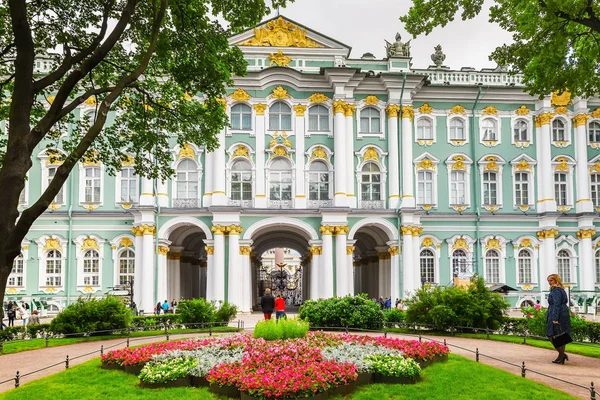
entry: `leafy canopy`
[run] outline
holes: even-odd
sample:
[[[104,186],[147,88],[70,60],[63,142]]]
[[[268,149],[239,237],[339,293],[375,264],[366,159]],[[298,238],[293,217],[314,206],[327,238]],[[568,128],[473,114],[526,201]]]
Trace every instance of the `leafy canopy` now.
[[[494,0],[489,21],[498,24],[504,29],[513,34],[513,43],[500,46],[491,54],[490,59],[514,73],[523,73],[526,90],[534,95],[544,96],[556,90],[562,91],[568,88],[574,95],[590,97],[600,92],[600,20],[597,16],[600,11],[600,3],[596,0]],[[456,1],[434,0],[413,0],[413,4],[407,15],[400,17],[407,31],[415,37],[420,34],[428,34],[437,26],[445,26],[459,14],[463,20],[471,19],[481,12],[484,0],[462,0]]]

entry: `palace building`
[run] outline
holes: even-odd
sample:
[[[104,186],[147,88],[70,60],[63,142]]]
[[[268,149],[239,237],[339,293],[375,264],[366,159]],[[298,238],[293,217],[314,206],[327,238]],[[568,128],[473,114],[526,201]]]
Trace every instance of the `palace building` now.
[[[430,61],[411,59],[410,46],[399,37],[387,46],[387,58],[351,56],[350,47],[286,18],[279,16],[229,40],[241,49],[248,64],[246,77],[237,77],[224,102],[231,124],[219,134],[220,147],[213,152],[191,145],[172,145],[172,166],[177,175],[165,183],[134,176],[132,166],[125,163],[115,178],[107,174],[103,165],[81,161],[53,203],[28,234],[9,280],[6,299],[42,300],[59,309],[82,295],[102,296],[133,281],[134,299],[139,309],[150,312],[158,301],[196,297],[233,302],[245,313],[257,305],[264,286],[260,270],[274,248],[290,249],[297,257],[302,300],[365,293],[372,297],[404,298],[425,284],[449,286],[479,273],[492,288],[502,290],[512,307],[545,298],[549,290],[545,277],[557,271],[570,286],[572,301],[592,304],[600,293],[600,235],[596,235],[600,205],[600,99],[571,98],[568,92],[550,94],[541,101],[524,92],[521,77],[495,69],[450,68],[443,65],[444,54],[438,45]],[[37,199],[59,167],[40,143],[22,197],[23,209]],[[81,118],[94,109],[90,100],[75,112]]]

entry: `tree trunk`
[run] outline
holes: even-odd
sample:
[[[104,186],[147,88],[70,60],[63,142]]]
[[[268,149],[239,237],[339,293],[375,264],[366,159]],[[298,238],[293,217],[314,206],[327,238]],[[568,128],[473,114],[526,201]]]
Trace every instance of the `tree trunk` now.
[[[6,263],[0,262],[0,299],[4,300],[4,296],[6,291],[6,285],[10,274],[12,269],[12,261],[9,266]],[[0,312],[0,319],[4,314],[4,306],[2,301],[2,312]],[[2,240],[0,240],[0,246],[2,246]],[[0,249],[0,254],[4,253]]]

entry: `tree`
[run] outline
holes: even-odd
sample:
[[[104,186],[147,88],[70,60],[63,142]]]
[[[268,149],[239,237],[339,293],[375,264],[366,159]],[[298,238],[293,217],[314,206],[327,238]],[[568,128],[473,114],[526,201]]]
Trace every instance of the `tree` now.
[[[0,2],[0,121],[6,121],[8,126],[0,138],[0,300],[3,296],[14,259],[21,252],[21,242],[34,222],[50,205],[78,161],[83,159],[102,162],[110,174],[120,170],[123,161],[133,158],[136,174],[165,180],[171,174],[168,138],[175,133],[179,144],[194,143],[212,150],[218,146],[216,134],[229,122],[218,100],[224,95],[226,85],[232,84],[232,74],[245,75],[246,65],[239,49],[228,45],[227,37],[257,23],[271,10],[264,0],[9,0]],[[45,146],[51,153],[51,161],[58,157],[62,163],[48,187],[30,207],[20,213],[18,208],[20,192],[24,189],[27,171],[31,168],[33,151],[39,146]],[[94,116],[82,119],[74,119],[74,111],[85,101],[96,106]],[[35,58],[43,54],[51,58],[52,64],[48,72],[39,74]],[[271,7],[285,6],[286,0],[270,0]],[[110,111],[114,111],[114,121],[106,121]],[[226,21],[228,28],[223,28],[216,18]],[[64,136],[70,124],[72,134]]]
[[[596,95],[600,92],[600,20],[597,16],[600,12],[600,3],[596,0],[494,0],[495,4],[491,7],[490,22],[496,22],[504,29],[513,34],[513,43],[500,46],[491,54],[490,59],[495,61],[501,66],[506,66],[511,73],[523,73],[526,89],[530,94],[542,97],[556,90],[561,92],[567,89],[574,95],[589,97]],[[484,0],[462,0],[458,1],[430,0],[413,0],[413,5],[407,14],[399,19],[405,23],[406,30],[414,36],[424,33],[428,34],[437,26],[443,26],[452,21],[459,12],[463,20],[471,19],[481,12]]]

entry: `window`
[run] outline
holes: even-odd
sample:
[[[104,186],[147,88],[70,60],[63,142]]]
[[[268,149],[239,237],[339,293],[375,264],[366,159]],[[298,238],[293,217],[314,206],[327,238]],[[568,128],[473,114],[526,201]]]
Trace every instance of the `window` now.
[[[528,126],[526,122],[522,120],[520,120],[515,123],[513,130],[514,138],[514,142],[525,142],[529,141],[528,134]]]
[[[518,283],[523,284],[532,282],[532,255],[530,251],[525,249],[521,249],[518,254]]]
[[[83,285],[90,286],[99,286],[99,255],[97,251],[93,250],[88,250],[84,252],[83,263]]]
[[[595,281],[596,283],[600,283],[600,250],[597,250],[595,254]]]
[[[497,136],[497,132],[496,123],[495,121],[489,118],[482,120],[482,125],[481,129],[482,133],[482,139],[485,141],[496,141],[498,140]]]
[[[421,282],[428,283],[435,283],[434,272],[434,253],[430,250],[426,249],[421,251],[420,258],[420,272]]]
[[[328,168],[325,163],[319,161],[311,163],[309,173],[309,200],[330,200],[330,176]]]
[[[380,111],[372,107],[368,107],[360,111],[360,133],[381,133],[380,122]]]
[[[458,118],[454,118],[450,120],[450,140],[465,140],[465,125],[464,121]]]
[[[47,253],[46,260],[46,286],[62,286],[62,256],[60,251],[56,250],[52,250]]]
[[[497,173],[493,172],[483,172],[483,205],[497,205]]]
[[[19,196],[19,205],[21,205],[26,204],[26,200],[25,187],[21,192]],[[62,188],[61,189],[62,191]]]
[[[450,175],[450,205],[461,205],[466,204],[466,188],[467,184],[466,179],[466,173],[463,171],[452,171]]]
[[[486,283],[499,283],[500,279],[499,275],[500,269],[500,259],[498,251],[494,250],[488,250],[486,254],[485,265],[485,279]]]
[[[381,200],[381,176],[379,167],[375,164],[371,162],[367,162],[362,168],[361,173],[361,200],[370,201],[377,200]]]
[[[124,285],[128,283],[133,282],[135,277],[134,275],[135,269],[135,255],[133,251],[129,249],[127,249],[121,253],[119,259],[119,284]]]
[[[85,167],[85,183],[84,202],[89,203],[99,203],[101,200],[101,171],[100,167]]]
[[[420,140],[431,140],[433,139],[433,135],[432,122],[430,119],[426,118],[422,118],[418,120],[417,125],[417,139]]]
[[[529,177],[527,173],[521,172],[517,172],[515,175],[515,204],[518,206],[525,205],[529,205]]]
[[[239,160],[232,165],[231,178],[231,200],[252,200],[252,175],[251,166],[249,162],[243,160]]]
[[[250,106],[243,104],[236,104],[231,107],[231,128],[235,130],[251,130],[251,118],[252,114]]]
[[[565,126],[564,122],[563,121],[559,119],[555,119],[552,123],[552,137],[555,142],[559,141],[563,142],[566,141]]]
[[[8,280],[7,286],[12,287],[24,287],[23,275],[24,277],[24,263],[23,254],[19,254],[19,256],[14,260],[12,269],[10,274]]]
[[[557,264],[557,272],[561,278],[564,283],[571,283],[570,264],[570,256],[568,251],[564,250],[560,250],[558,253]]]
[[[599,123],[595,121],[590,123],[588,128],[589,136],[589,142],[592,143],[600,143],[600,123]]]
[[[596,173],[592,173],[590,176],[591,184],[591,193],[593,205],[596,207],[600,207],[600,174]]]
[[[568,204],[567,193],[568,195],[567,187],[568,189],[567,182],[567,178],[568,178],[566,173],[554,173],[555,198],[557,206],[565,206]]]
[[[46,189],[48,187],[54,178],[59,167],[59,166],[50,165],[49,167],[48,165],[48,173]],[[63,204],[64,202],[64,187],[65,186],[61,187],[55,198],[53,202],[59,204]]]
[[[138,203],[138,177],[134,173],[134,168],[124,168],[120,173],[120,202],[125,203]]]
[[[176,177],[177,181],[177,199],[198,199],[198,174],[197,165],[193,160],[185,159],[181,161],[177,167],[177,173]]]
[[[282,102],[275,102],[269,109],[269,130],[291,130],[291,115],[292,117],[291,109],[288,105]]]
[[[309,124],[308,131],[329,131],[329,110],[325,107],[321,105],[314,105],[309,110]]]
[[[458,249],[453,252],[452,257],[452,270],[453,276],[457,276],[462,275],[467,273],[467,260],[466,253],[462,250]]]
[[[292,200],[292,172],[290,163],[285,159],[279,158],[271,163],[269,185],[270,183],[270,200]]]
[[[417,202],[419,205],[430,204],[434,204],[433,193],[433,172],[429,171],[418,171],[417,178],[418,193],[417,194]]]

